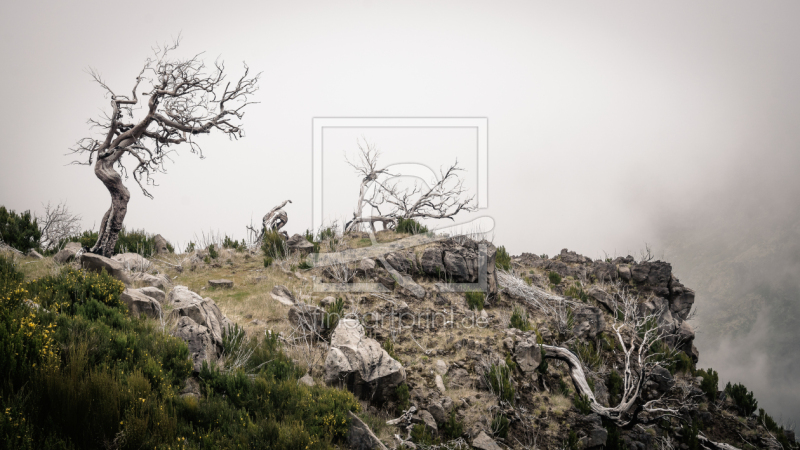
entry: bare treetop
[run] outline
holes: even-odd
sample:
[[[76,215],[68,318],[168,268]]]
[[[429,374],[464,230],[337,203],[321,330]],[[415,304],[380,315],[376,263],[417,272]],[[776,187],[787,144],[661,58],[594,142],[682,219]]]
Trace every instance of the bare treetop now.
[[[153,184],[151,174],[163,170],[163,162],[178,144],[187,143],[192,152],[202,156],[202,150],[194,135],[209,133],[215,129],[234,139],[245,136],[240,122],[244,114],[243,107],[253,103],[250,98],[256,91],[260,73],[250,77],[248,65],[244,64],[244,72],[236,81],[226,81],[225,64],[216,60],[212,68],[207,67],[199,53],[187,59],[170,58],[179,45],[177,39],[173,44],[155,48],[153,57],[147,59],[135,81],[130,95],[118,94],[107,85],[97,70],[89,69],[91,76],[106,92],[111,101],[112,111],[101,119],[91,119],[87,122],[94,128],[102,130],[102,138],[85,137],[72,150],[77,153],[88,153],[88,160],[82,164],[92,165],[94,157],[118,163],[124,154],[130,154],[139,162],[132,174],[145,195],[152,198],[145,185]],[[140,104],[139,95],[148,98],[146,105]],[[118,164],[120,170],[125,171],[124,166]]]

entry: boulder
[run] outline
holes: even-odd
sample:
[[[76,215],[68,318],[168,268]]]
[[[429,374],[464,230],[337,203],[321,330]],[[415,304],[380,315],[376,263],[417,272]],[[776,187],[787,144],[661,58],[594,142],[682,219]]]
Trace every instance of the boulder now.
[[[448,367],[447,363],[440,359],[437,359],[434,364],[434,368],[435,372],[441,375],[445,375],[447,373]]]
[[[376,268],[376,264],[375,260],[369,258],[365,258],[360,261],[358,271],[361,275],[370,277],[374,275]]]
[[[162,318],[162,308],[160,303],[153,298],[146,295],[141,291],[133,289],[125,289],[120,295],[120,300],[127,305],[130,315],[134,317],[139,317],[142,313],[151,318],[158,319]]]
[[[500,446],[493,440],[482,430],[472,441],[472,446],[477,449],[482,450],[502,450]]]
[[[285,286],[281,285],[275,285],[270,293],[273,299],[287,306],[293,306],[296,301],[292,293]]]
[[[217,347],[208,328],[195,322],[190,316],[181,316],[171,334],[183,340],[187,343],[193,364],[193,371],[200,372],[204,361],[211,362],[217,355]]]
[[[197,324],[206,327],[214,343],[221,349],[223,335],[232,324],[221,312],[213,300],[209,298],[203,298],[196,293],[191,291],[185,286],[177,286],[169,293],[168,300],[173,308],[170,314],[171,318],[189,317]]]
[[[673,277],[671,281],[671,290],[669,296],[669,308],[673,315],[683,320],[687,319],[695,300],[695,292],[691,289],[684,286],[680,283],[678,279]]]
[[[148,271],[153,267],[152,263],[141,255],[134,253],[124,253],[115,255],[110,259],[119,262],[128,270],[132,272],[144,272]]]
[[[55,263],[64,264],[74,259],[75,255],[81,248],[81,244],[77,242],[71,242],[66,244],[64,248],[54,255],[53,259]]]
[[[299,382],[300,383],[310,387],[312,387],[316,384],[310,374],[306,374],[298,380]]]
[[[158,233],[154,238],[155,250],[158,255],[164,254],[168,254],[169,252],[166,239]]]
[[[180,392],[181,398],[192,397],[199,399],[201,396],[200,386],[198,381],[194,377],[190,377],[185,380],[185,384],[184,388]]]
[[[210,287],[217,288],[233,288],[234,284],[234,282],[230,280],[226,279],[218,279],[214,280],[208,280],[208,283]]]
[[[574,263],[582,264],[587,262],[587,258],[565,248],[561,250],[559,257],[562,262],[569,264],[576,264]]]
[[[619,276],[623,281],[627,282],[631,281],[632,277],[632,275],[630,265],[626,264],[620,264],[618,267],[618,272]]]
[[[155,287],[144,287],[135,290],[139,291],[145,295],[154,299],[163,305],[166,300],[166,296],[165,292]]]
[[[324,308],[326,308],[336,303],[336,298],[332,296],[327,296],[320,300],[320,306]]]
[[[591,272],[596,278],[598,282],[614,281],[617,277],[617,270],[614,264],[605,262],[595,262],[592,266]]]
[[[347,442],[350,448],[356,450],[387,450],[387,447],[383,444],[366,424],[356,415],[349,411],[348,412],[350,419],[350,427],[347,436]]]
[[[429,411],[425,410],[420,410],[412,419],[412,423],[418,423],[423,425],[434,435],[438,434],[438,429],[436,421]]]
[[[84,269],[89,271],[98,272],[104,270],[113,277],[123,282],[127,286],[131,285],[131,280],[124,266],[120,262],[98,255],[90,253],[84,253],[81,257],[81,264]]]
[[[594,426],[588,431],[586,436],[581,439],[580,441],[582,445],[581,448],[588,449],[599,449],[603,448],[606,444],[608,433],[604,427],[600,426]]]
[[[460,253],[453,251],[444,251],[443,263],[447,274],[452,276],[454,280],[472,282],[474,281],[471,276],[469,268],[467,266],[467,261]],[[477,258],[474,259],[477,263]]]
[[[411,273],[416,271],[416,263],[413,252],[408,251],[401,251],[397,252],[392,252],[385,255],[386,262],[393,268],[399,272],[404,273]]]
[[[541,363],[542,360],[541,347],[535,343],[527,340],[516,343],[514,351],[514,358],[520,368],[524,373],[529,374],[534,373]]]
[[[171,282],[167,276],[162,274],[152,275],[147,273],[139,272],[135,272],[130,275],[131,280],[138,284],[157,288],[162,290],[166,290],[171,284]]]
[[[38,259],[43,259],[44,257],[34,249],[29,249],[28,253],[27,251],[27,256],[32,257]]]
[[[444,385],[442,377],[440,374],[436,374],[435,377],[435,384],[440,393],[444,394],[446,391],[446,389]]]
[[[466,370],[460,367],[451,366],[448,372],[449,381],[450,387],[463,388],[470,388],[474,385],[474,381]]]
[[[325,380],[327,384],[334,384],[341,383],[356,395],[363,399],[370,399],[380,403],[392,395],[396,387],[405,380],[406,376],[405,370],[399,362],[390,357],[378,342],[365,336],[363,326],[354,319],[341,319],[331,338],[331,347],[327,356],[325,364],[326,373]]]
[[[405,275],[400,274],[400,279],[398,281],[396,286],[401,294],[414,297],[418,299],[423,299],[426,295],[425,289],[414,281],[411,276]]]
[[[586,306],[575,309],[574,316],[573,334],[579,338],[593,338],[605,330],[605,321],[603,312],[598,308],[590,306]]]
[[[587,292],[587,295],[605,307],[609,312],[614,313],[614,303],[613,295],[606,292],[602,289],[596,286],[591,286]]]
[[[303,236],[298,234],[295,234],[285,242],[288,249],[291,253],[298,252],[304,255],[310,254],[314,250],[314,245],[310,242]]]
[[[420,262],[423,272],[428,275],[437,277],[444,276],[446,270],[443,261],[443,257],[444,249],[439,245],[432,245],[424,250]]]
[[[649,375],[643,389],[643,396],[645,400],[652,400],[658,398],[662,395],[670,390],[674,386],[675,382],[669,370],[660,366],[655,366]]]
[[[309,305],[301,301],[293,304],[288,313],[288,317],[291,323],[306,332],[316,335],[321,334],[324,328],[323,323],[325,316],[325,311],[318,307],[313,305]]]

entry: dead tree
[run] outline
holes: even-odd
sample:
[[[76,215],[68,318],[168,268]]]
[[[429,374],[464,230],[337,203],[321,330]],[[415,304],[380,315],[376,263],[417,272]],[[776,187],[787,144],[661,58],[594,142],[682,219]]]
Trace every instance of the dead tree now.
[[[247,226],[251,238],[254,234],[257,237],[253,240],[255,249],[256,248],[260,247],[263,241],[264,235],[268,230],[280,232],[280,229],[284,227],[288,221],[288,215],[282,208],[286,206],[288,203],[292,203],[291,200],[287,200],[270,210],[262,219],[262,226],[260,231],[255,229],[251,226]],[[287,232],[282,232],[284,237],[288,238]]]
[[[42,233],[40,244],[44,250],[53,250],[65,240],[81,232],[80,226],[81,216],[70,212],[65,202],[61,202],[54,206],[48,202],[44,207],[44,215],[36,217]]]
[[[179,44],[177,39],[173,44],[155,48],[153,57],[147,59],[134,84],[130,95],[118,95],[102,79],[97,71],[90,69],[90,75],[106,92],[111,101],[111,111],[100,120],[90,119],[88,124],[102,131],[100,136],[82,138],[71,151],[88,155],[88,160],[76,164],[94,165],[94,172],[110,193],[111,205],[103,217],[98,234],[98,240],[89,251],[106,256],[111,256],[125,217],[130,194],[122,181],[123,174],[127,180],[128,173],[122,162],[123,156],[130,155],[136,165],[131,173],[146,197],[153,198],[144,186],[155,185],[151,175],[164,171],[164,160],[181,144],[187,144],[191,152],[203,156],[196,137],[217,130],[232,139],[243,137],[244,132],[240,123],[246,106],[254,103],[248,100],[256,91],[260,74],[250,77],[248,66],[244,64],[244,72],[238,80],[227,81],[224,63],[215,60],[213,68],[208,68],[199,54],[185,59],[172,58],[172,54]],[[140,105],[139,94],[148,98],[146,105]]]
[[[623,391],[619,404],[612,407],[605,407],[597,402],[588,382],[580,358],[567,348],[542,344],[543,357],[560,360],[567,363],[571,379],[578,393],[588,399],[592,411],[615,422],[619,426],[625,426],[635,418],[639,410],[659,416],[678,416],[681,407],[686,406],[692,399],[683,397],[678,399],[668,398],[661,398],[645,402],[641,398],[644,385],[655,368],[662,364],[659,360],[662,355],[651,351],[651,347],[658,341],[666,341],[675,334],[669,329],[658,325],[658,320],[664,311],[658,310],[648,313],[642,313],[635,298],[626,291],[620,291],[620,303],[615,307],[622,318],[611,325],[624,356]],[[557,312],[571,302],[556,295],[548,293],[534,286],[529,286],[522,280],[508,273],[500,271],[498,281],[511,295],[522,300],[528,306],[538,310],[558,321],[564,320]]]
[[[392,180],[403,175],[390,173],[387,167],[379,167],[378,162],[379,152],[374,145],[365,141],[363,145],[359,142],[359,162],[348,162],[362,178],[357,205],[352,219],[345,227],[345,232],[356,230],[362,224],[367,223],[374,232],[374,223],[381,222],[385,229],[395,227],[400,219],[452,219],[461,211],[474,211],[474,197],[462,198],[466,190],[459,175],[463,169],[459,168],[457,162],[434,177],[430,184],[416,183],[410,188],[405,188]],[[367,205],[375,209],[377,215],[364,216],[364,209]],[[387,212],[380,212],[383,207]]]

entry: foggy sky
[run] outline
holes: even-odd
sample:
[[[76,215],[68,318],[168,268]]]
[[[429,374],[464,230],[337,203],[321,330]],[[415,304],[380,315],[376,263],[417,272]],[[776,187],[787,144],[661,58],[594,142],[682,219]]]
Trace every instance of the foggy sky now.
[[[727,287],[725,299],[754,288],[731,289],[730,262],[737,257],[746,273],[757,260],[797,269],[778,245],[766,245],[775,234],[796,241],[797,177],[800,115],[798,3],[794,2],[493,2],[140,2],[134,6],[109,2],[5,2],[0,15],[3,106],[0,110],[0,204],[13,209],[41,211],[41,202],[66,200],[87,228],[96,227],[109,204],[108,195],[89,167],[70,165],[69,147],[90,133],[86,120],[108,110],[108,100],[85,71],[96,67],[112,89],[128,93],[152,46],[182,34],[182,56],[204,51],[209,62],[220,56],[233,77],[240,73],[242,61],[263,74],[256,104],[245,115],[246,138],[232,142],[217,135],[202,138],[205,160],[182,150],[152,190],[155,200],[146,199],[131,180],[127,226],[159,233],[183,245],[199,233],[219,230],[241,240],[247,224],[289,197],[289,233],[303,232],[311,222],[311,121],[313,117],[487,117],[489,122],[489,208],[479,212],[495,218],[494,242],[517,254],[524,251],[553,254],[566,247],[591,257],[637,254],[646,241],[667,258],[683,281],[698,289],[698,304],[724,305],[725,298],[714,297],[716,283]],[[358,180],[342,163],[344,154],[356,151],[355,138],[363,135],[384,150],[386,161],[423,152],[442,165],[461,150],[461,144],[413,134],[400,139],[364,129],[339,135],[332,158],[337,158],[342,217],[352,214]],[[785,416],[800,417],[800,401],[779,403],[777,387],[759,386],[756,397]],[[700,357],[720,362],[722,331],[717,330]],[[732,365],[720,374],[725,380],[737,375]],[[750,248],[760,249],[760,259],[745,256]],[[781,384],[781,389],[798,389],[797,381]]]

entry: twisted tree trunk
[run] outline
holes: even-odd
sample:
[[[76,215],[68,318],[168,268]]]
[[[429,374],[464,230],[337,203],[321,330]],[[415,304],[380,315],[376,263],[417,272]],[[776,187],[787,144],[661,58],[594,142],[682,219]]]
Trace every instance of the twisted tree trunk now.
[[[111,257],[114,253],[114,249],[127,211],[127,206],[131,195],[123,183],[120,175],[113,166],[117,159],[110,155],[104,158],[100,156],[96,161],[94,170],[96,175],[108,190],[111,197],[111,205],[103,217],[98,234],[98,240],[90,250],[93,253],[107,257]]]

